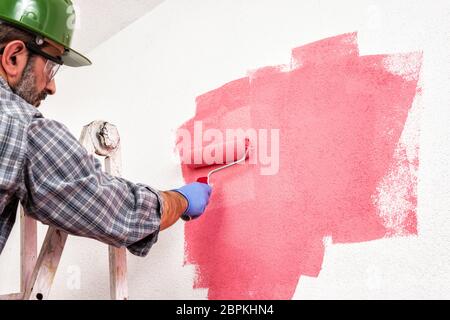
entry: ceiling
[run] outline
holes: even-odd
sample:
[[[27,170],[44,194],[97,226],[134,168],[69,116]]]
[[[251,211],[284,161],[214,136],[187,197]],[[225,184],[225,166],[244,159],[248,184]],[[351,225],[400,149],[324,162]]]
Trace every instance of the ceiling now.
[[[72,0],[75,5],[75,9],[77,13],[78,25],[73,42],[73,47],[78,51],[85,53],[90,51],[138,19],[152,10],[165,0]]]

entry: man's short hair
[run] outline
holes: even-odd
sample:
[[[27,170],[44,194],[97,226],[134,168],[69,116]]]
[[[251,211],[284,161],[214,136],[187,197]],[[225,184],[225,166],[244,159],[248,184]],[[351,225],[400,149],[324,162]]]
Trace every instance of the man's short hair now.
[[[0,49],[2,48],[8,43],[15,40],[19,40],[25,42],[29,42],[33,41],[36,37],[30,33],[11,25],[4,22],[0,21]]]

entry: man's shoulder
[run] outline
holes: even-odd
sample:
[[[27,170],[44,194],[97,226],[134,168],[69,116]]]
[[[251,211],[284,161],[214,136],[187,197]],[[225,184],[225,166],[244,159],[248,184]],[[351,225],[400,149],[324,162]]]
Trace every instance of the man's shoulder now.
[[[34,107],[25,102],[24,100],[2,86],[0,86],[0,142],[2,146],[2,151],[0,155],[3,162],[7,161],[9,167],[21,159],[26,149],[28,132],[32,123],[38,119],[43,118],[42,114]]]
[[[0,163],[0,186],[6,190],[13,188],[15,183],[20,175],[21,170],[23,163],[27,146],[27,133],[29,125],[24,115],[16,114],[12,112],[5,112],[1,109],[0,116],[0,157],[2,161]]]
[[[10,91],[5,89],[4,87],[0,87],[0,115],[4,118],[9,118],[16,122],[29,123],[36,118],[43,118],[43,115],[39,112],[37,108],[29,104],[24,100]]]

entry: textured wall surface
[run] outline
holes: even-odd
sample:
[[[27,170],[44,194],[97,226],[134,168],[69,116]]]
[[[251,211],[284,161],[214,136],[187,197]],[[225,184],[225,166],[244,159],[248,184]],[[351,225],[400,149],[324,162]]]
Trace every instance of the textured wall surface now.
[[[64,69],[57,77],[58,95],[47,100],[41,108],[45,115],[67,124],[75,135],[80,134],[82,126],[96,119],[105,119],[117,125],[121,133],[123,146],[123,175],[133,181],[146,183],[161,189],[169,189],[184,183],[183,173],[175,155],[176,130],[196,114],[196,98],[214,90],[235,79],[245,78],[250,71],[266,66],[282,65],[291,62],[291,50],[319,40],[357,31],[359,56],[388,55],[399,53],[423,52],[422,65],[418,85],[423,90],[412,103],[409,110],[421,110],[410,114],[398,125],[405,128],[395,132],[397,139],[419,131],[418,141],[417,202],[414,206],[414,228],[406,228],[401,237],[371,237],[338,242],[331,236],[318,241],[324,253],[319,268],[303,273],[291,293],[293,299],[330,298],[450,298],[450,222],[448,218],[450,203],[449,165],[450,155],[449,109],[450,65],[449,51],[450,7],[448,1],[435,1],[430,5],[423,1],[274,1],[244,1],[168,0],[146,15],[92,51],[93,67],[76,70]],[[145,259],[129,256],[129,273],[130,299],[202,299],[215,297],[212,283],[207,281],[198,286],[201,270],[197,264],[186,264],[184,223],[179,224],[161,234],[159,242]],[[70,237],[68,241],[51,296],[56,299],[108,298],[107,247],[90,240]],[[19,281],[18,226],[0,258],[0,292],[17,291]],[[285,260],[301,255],[304,246],[295,242],[291,247],[282,251]],[[247,192],[266,191],[262,185],[254,185]],[[234,216],[233,226],[245,227],[239,223],[240,216]],[[389,218],[392,210],[385,206],[384,217]],[[246,265],[247,259],[240,259],[232,263]],[[419,126],[410,129],[409,119]],[[282,186],[291,195],[290,184]],[[295,216],[300,213],[287,206]],[[41,240],[46,228],[41,227]],[[263,277],[257,279],[258,283],[264,283]],[[356,83],[347,89],[358,88]],[[249,113],[238,113],[245,118]]]
[[[186,225],[187,262],[199,266],[196,286],[209,288],[209,298],[216,299],[292,299],[300,275],[318,276],[325,251],[324,241],[327,237],[334,243],[354,243],[396,236],[417,235],[416,197],[418,157],[418,126],[419,106],[412,108],[414,99],[419,99],[421,89],[417,87],[422,59],[422,53],[360,56],[355,32],[321,40],[294,49],[289,65],[261,68],[252,72],[249,77],[239,79],[198,97],[196,116],[179,130],[184,134],[187,129],[196,140],[200,134],[198,127],[202,123],[202,144],[206,147],[214,140],[224,140],[232,129],[237,135],[249,135],[251,151],[247,165],[230,169],[210,179],[215,186],[207,216],[197,222]],[[211,168],[201,170],[182,165],[186,181],[194,181],[196,176],[206,174]],[[178,145],[183,152],[185,136]]]

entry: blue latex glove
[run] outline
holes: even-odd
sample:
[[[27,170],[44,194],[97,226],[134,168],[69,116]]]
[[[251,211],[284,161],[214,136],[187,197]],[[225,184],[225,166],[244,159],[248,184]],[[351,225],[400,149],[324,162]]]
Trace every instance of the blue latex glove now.
[[[173,190],[183,195],[186,199],[188,203],[188,207],[181,217],[183,220],[188,221],[195,219],[201,216],[204,212],[209,202],[210,197],[212,190],[211,186],[207,184],[195,182],[184,186],[179,189]]]

